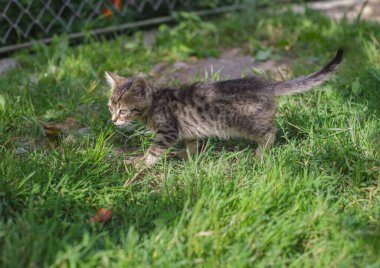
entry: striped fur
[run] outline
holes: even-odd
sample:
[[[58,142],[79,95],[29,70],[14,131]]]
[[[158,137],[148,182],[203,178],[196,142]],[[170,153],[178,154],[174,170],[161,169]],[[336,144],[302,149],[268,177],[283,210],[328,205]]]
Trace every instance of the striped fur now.
[[[241,137],[258,142],[259,146],[256,152],[260,156],[262,149],[271,145],[274,141],[276,129],[273,122],[277,107],[275,99],[277,95],[292,94],[306,91],[326,81],[343,58],[341,48],[334,59],[319,71],[306,76],[283,82],[274,82],[256,76],[238,79],[206,83],[197,83],[179,88],[156,88],[148,83],[144,78],[125,78],[106,71],[106,78],[111,87],[111,96],[108,103],[114,123],[119,126],[124,126],[136,118],[143,121],[148,129],[157,133],[153,144],[148,150],[145,156],[145,163],[150,166],[154,164],[165,151],[179,141],[184,141],[193,144],[195,139],[213,136],[227,139],[237,137]]]

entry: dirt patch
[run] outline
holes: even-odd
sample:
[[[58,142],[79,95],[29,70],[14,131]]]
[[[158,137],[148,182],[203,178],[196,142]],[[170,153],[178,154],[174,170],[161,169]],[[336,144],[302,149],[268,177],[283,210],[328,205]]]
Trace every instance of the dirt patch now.
[[[151,70],[150,74],[155,80],[158,85],[175,84],[184,84],[202,80],[210,80],[215,75],[221,80],[239,78],[252,74],[252,68],[266,71],[270,76],[276,80],[280,80],[289,79],[292,75],[290,68],[291,59],[285,57],[275,61],[271,60],[263,61],[258,61],[252,56],[243,54],[241,49],[237,48],[224,49],[219,58],[213,58],[201,59],[193,58],[188,61],[177,61],[172,64],[162,63],[155,65]],[[345,17],[352,21],[359,18],[367,20],[380,22],[380,0],[373,0],[369,1],[363,0],[332,0],[328,1],[309,2],[306,6],[312,9],[318,10],[330,17],[334,19],[339,20]],[[297,5],[292,5],[293,12],[301,13],[305,12],[305,6]],[[147,40],[152,44],[152,33],[149,33]]]
[[[254,74],[253,70],[257,69],[262,70],[268,73],[277,80],[281,80],[290,76],[291,74],[289,58],[283,58],[276,62],[272,60],[262,61],[258,61],[253,57],[248,55],[244,55],[241,49],[237,48],[231,48],[227,49],[223,49],[219,58],[210,58],[202,59],[192,58],[188,61],[177,61],[172,64],[164,63],[160,63],[154,66],[150,71],[150,75],[155,78],[156,83],[160,85],[165,84],[176,83],[183,84],[201,80],[204,81],[210,80],[216,76],[220,80],[241,78],[242,76],[246,76]]]
[[[321,1],[309,3],[307,5],[309,8],[321,11],[328,16],[334,19],[339,20],[345,17],[349,20],[352,21],[358,18],[359,14],[361,19],[371,21],[380,22],[380,0],[373,0],[369,1],[363,0],[332,0],[330,1]],[[304,6],[294,5],[293,7],[293,11],[301,13],[305,12]]]

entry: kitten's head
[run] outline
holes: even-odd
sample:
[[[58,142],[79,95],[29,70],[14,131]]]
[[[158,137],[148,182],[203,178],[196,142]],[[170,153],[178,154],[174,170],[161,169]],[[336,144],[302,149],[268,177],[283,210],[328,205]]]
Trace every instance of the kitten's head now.
[[[150,93],[150,88],[146,80],[143,77],[127,78],[119,76],[110,72],[106,72],[105,77],[111,88],[111,95],[108,102],[108,106],[112,116],[112,120],[116,126],[122,127],[127,125],[134,119],[143,117],[151,102]]]

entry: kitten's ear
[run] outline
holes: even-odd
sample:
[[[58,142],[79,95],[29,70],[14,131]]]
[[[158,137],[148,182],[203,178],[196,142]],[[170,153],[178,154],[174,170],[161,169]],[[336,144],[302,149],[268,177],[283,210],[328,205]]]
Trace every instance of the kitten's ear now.
[[[149,89],[147,81],[146,82],[145,78],[139,77],[137,78],[136,78],[130,88],[131,95],[133,95],[136,97],[141,98],[146,96],[148,92]]]
[[[105,76],[107,83],[111,86],[111,90],[112,92],[115,88],[117,84],[121,82],[123,78],[122,77],[115,74],[111,72],[107,71],[105,71]]]

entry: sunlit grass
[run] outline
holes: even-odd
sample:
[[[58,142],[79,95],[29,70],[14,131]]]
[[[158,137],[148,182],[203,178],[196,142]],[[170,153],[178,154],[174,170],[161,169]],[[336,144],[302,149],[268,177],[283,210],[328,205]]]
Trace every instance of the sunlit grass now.
[[[183,23],[171,34],[162,29],[160,37],[161,48],[143,46],[140,33],[132,37],[121,36],[113,40],[96,40],[71,48],[64,37],[57,38],[51,47],[36,46],[31,54],[25,51],[14,55],[20,61],[20,67],[3,75],[0,80],[1,99],[0,112],[0,247],[2,267],[83,266],[110,267],[170,267],[189,266],[214,267],[290,266],[297,267],[376,267],[380,265],[380,202],[378,185],[380,177],[380,82],[379,55],[380,25],[363,22],[356,24],[333,22],[317,13],[309,12],[304,15],[287,13],[282,15],[256,14],[254,19],[245,19],[247,15],[230,14],[208,23],[206,29],[197,29],[198,37],[192,44],[194,52],[177,49],[190,44],[188,38],[181,44],[183,34],[190,36],[194,33],[186,30],[186,23],[190,23],[189,31],[202,26],[198,20]],[[148,72],[154,64],[163,61],[171,61],[181,53],[180,57],[214,55],[215,48],[223,46],[245,47],[245,52],[254,55],[260,50],[270,48],[273,59],[286,55],[294,59],[291,65],[296,76],[315,70],[330,59],[339,45],[347,48],[344,64],[332,81],[313,91],[301,95],[281,98],[276,122],[278,129],[276,144],[265,155],[262,161],[254,157],[254,146],[243,140],[227,141],[212,139],[206,141],[206,149],[186,162],[176,159],[164,158],[140,180],[125,190],[121,185],[136,173],[133,167],[125,167],[123,161],[126,157],[142,155],[151,142],[151,136],[138,125],[123,132],[111,126],[106,105],[108,90],[102,81],[105,69],[125,75]],[[48,139],[44,134],[42,123],[63,122],[67,118],[73,118],[78,128],[71,130],[72,139]],[[111,221],[103,225],[90,225],[87,220],[101,207],[113,208],[114,213]],[[207,40],[207,31],[211,28],[215,36]],[[216,70],[207,77],[219,79]]]

